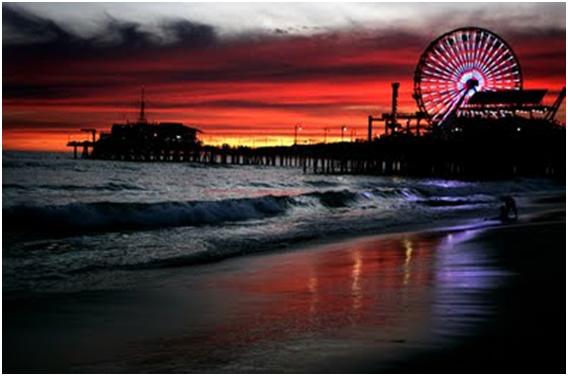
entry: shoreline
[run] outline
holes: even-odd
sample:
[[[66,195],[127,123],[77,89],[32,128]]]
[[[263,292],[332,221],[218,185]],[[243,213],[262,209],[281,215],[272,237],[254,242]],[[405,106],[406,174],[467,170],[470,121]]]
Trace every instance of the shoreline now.
[[[173,270],[197,267],[205,267],[231,261],[289,253],[306,250],[313,250],[324,247],[347,243],[380,239],[386,239],[416,233],[433,235],[439,233],[449,233],[472,230],[480,230],[509,227],[515,227],[542,222],[546,220],[565,220],[565,209],[549,208],[544,210],[541,208],[521,214],[518,221],[505,224],[498,220],[490,218],[470,217],[465,216],[452,219],[442,219],[432,223],[418,223],[366,229],[359,232],[320,236],[311,238],[298,238],[291,242],[275,243],[269,246],[246,253],[224,254],[219,254],[215,256],[198,254],[194,255],[182,263],[162,263],[146,267],[141,267],[123,270],[141,273],[146,271]],[[101,288],[96,287],[83,290],[46,290],[32,291],[24,290],[4,291],[3,296],[10,299],[32,299],[36,297],[71,294],[92,293],[121,290],[126,286],[118,285],[105,285]],[[67,237],[62,234],[62,238]]]
[[[565,287],[560,285],[564,263],[532,260],[531,244],[544,242],[557,251],[553,258],[566,259],[558,235],[566,234],[558,213],[551,217],[511,225],[477,229],[444,229],[364,236],[319,244],[306,244],[282,251],[248,255],[210,264],[148,271],[150,283],[130,290],[102,291],[45,296],[38,299],[3,298],[5,338],[5,371],[88,372],[392,372],[456,371],[471,359],[468,351],[475,351],[477,361],[465,369],[472,371],[560,371],[559,365],[564,363],[558,352],[527,339],[524,333],[539,339],[539,333],[514,320],[519,326],[502,328],[494,323],[510,320],[519,312],[508,312],[511,301],[523,311],[530,302],[523,302],[527,281],[543,288],[556,300]],[[538,319],[545,330],[544,338],[562,350],[559,338],[546,331],[564,325],[557,314],[546,309],[546,315],[531,310],[531,319]],[[487,326],[497,331],[498,342],[515,350],[501,350],[502,361],[491,358],[496,332],[487,335]],[[534,354],[516,361],[521,367],[514,365],[515,351],[530,352]],[[513,244],[527,255],[515,255],[507,244]],[[558,269],[553,276],[547,276],[546,268]],[[443,361],[449,353],[455,360]],[[538,240],[547,233],[548,239]]]

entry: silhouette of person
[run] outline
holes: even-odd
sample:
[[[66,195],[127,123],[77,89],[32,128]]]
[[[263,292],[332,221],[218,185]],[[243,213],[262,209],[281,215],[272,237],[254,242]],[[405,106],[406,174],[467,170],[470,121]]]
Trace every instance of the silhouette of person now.
[[[501,200],[503,203],[500,208],[500,213],[499,217],[501,221],[516,221],[518,218],[518,212],[515,200],[510,196],[501,196]],[[511,216],[512,213],[512,218]]]

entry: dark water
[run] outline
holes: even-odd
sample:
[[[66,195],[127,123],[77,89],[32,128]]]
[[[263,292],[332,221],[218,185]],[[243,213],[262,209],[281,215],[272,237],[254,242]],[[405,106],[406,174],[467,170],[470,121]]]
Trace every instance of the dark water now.
[[[501,194],[513,194],[524,213],[554,206],[554,197],[564,196],[565,186],[544,180],[529,179],[503,182],[474,182],[363,176],[325,176],[305,175],[296,169],[243,167],[226,167],[206,168],[189,164],[143,163],[74,160],[65,154],[4,152],[3,157],[3,292],[76,291],[134,286],[143,274],[135,271],[203,263],[246,254],[265,252],[311,240],[371,233],[390,232],[417,226],[430,227],[450,221],[467,223],[496,215]]]

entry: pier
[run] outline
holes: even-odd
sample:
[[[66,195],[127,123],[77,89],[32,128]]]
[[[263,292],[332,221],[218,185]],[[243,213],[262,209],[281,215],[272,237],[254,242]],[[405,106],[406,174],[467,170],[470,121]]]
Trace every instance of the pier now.
[[[280,147],[229,147],[201,146],[191,149],[164,149],[148,150],[147,154],[125,152],[120,154],[106,155],[106,159],[112,160],[146,162],[189,162],[211,165],[265,166],[298,169],[304,173],[317,174],[358,174],[415,176],[419,177],[432,176],[458,178],[508,178],[518,176],[543,176],[563,178],[565,174],[565,127],[554,126],[544,120],[527,120],[523,123],[517,121],[492,120],[480,125],[474,120],[460,131],[450,134],[432,134],[421,136],[410,134],[399,134],[384,136],[369,142],[350,142]]]
[[[92,151],[94,146],[94,142],[88,141],[69,141],[67,144],[68,147],[72,147],[73,149],[74,159],[77,159],[78,155],[78,151],[80,148],[82,158],[89,158],[91,155],[89,150],[91,150]]]

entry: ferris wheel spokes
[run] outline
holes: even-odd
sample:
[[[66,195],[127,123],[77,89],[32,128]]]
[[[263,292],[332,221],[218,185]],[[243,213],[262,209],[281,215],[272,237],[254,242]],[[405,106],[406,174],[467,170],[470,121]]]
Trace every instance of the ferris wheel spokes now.
[[[415,72],[414,96],[421,111],[427,115],[431,123],[438,124],[442,123],[477,91],[493,91],[505,89],[522,89],[522,76],[519,63],[510,47],[497,35],[487,30],[478,28],[462,28],[450,32],[443,35],[430,44],[421,57]],[[477,83],[472,87],[473,82]]]

